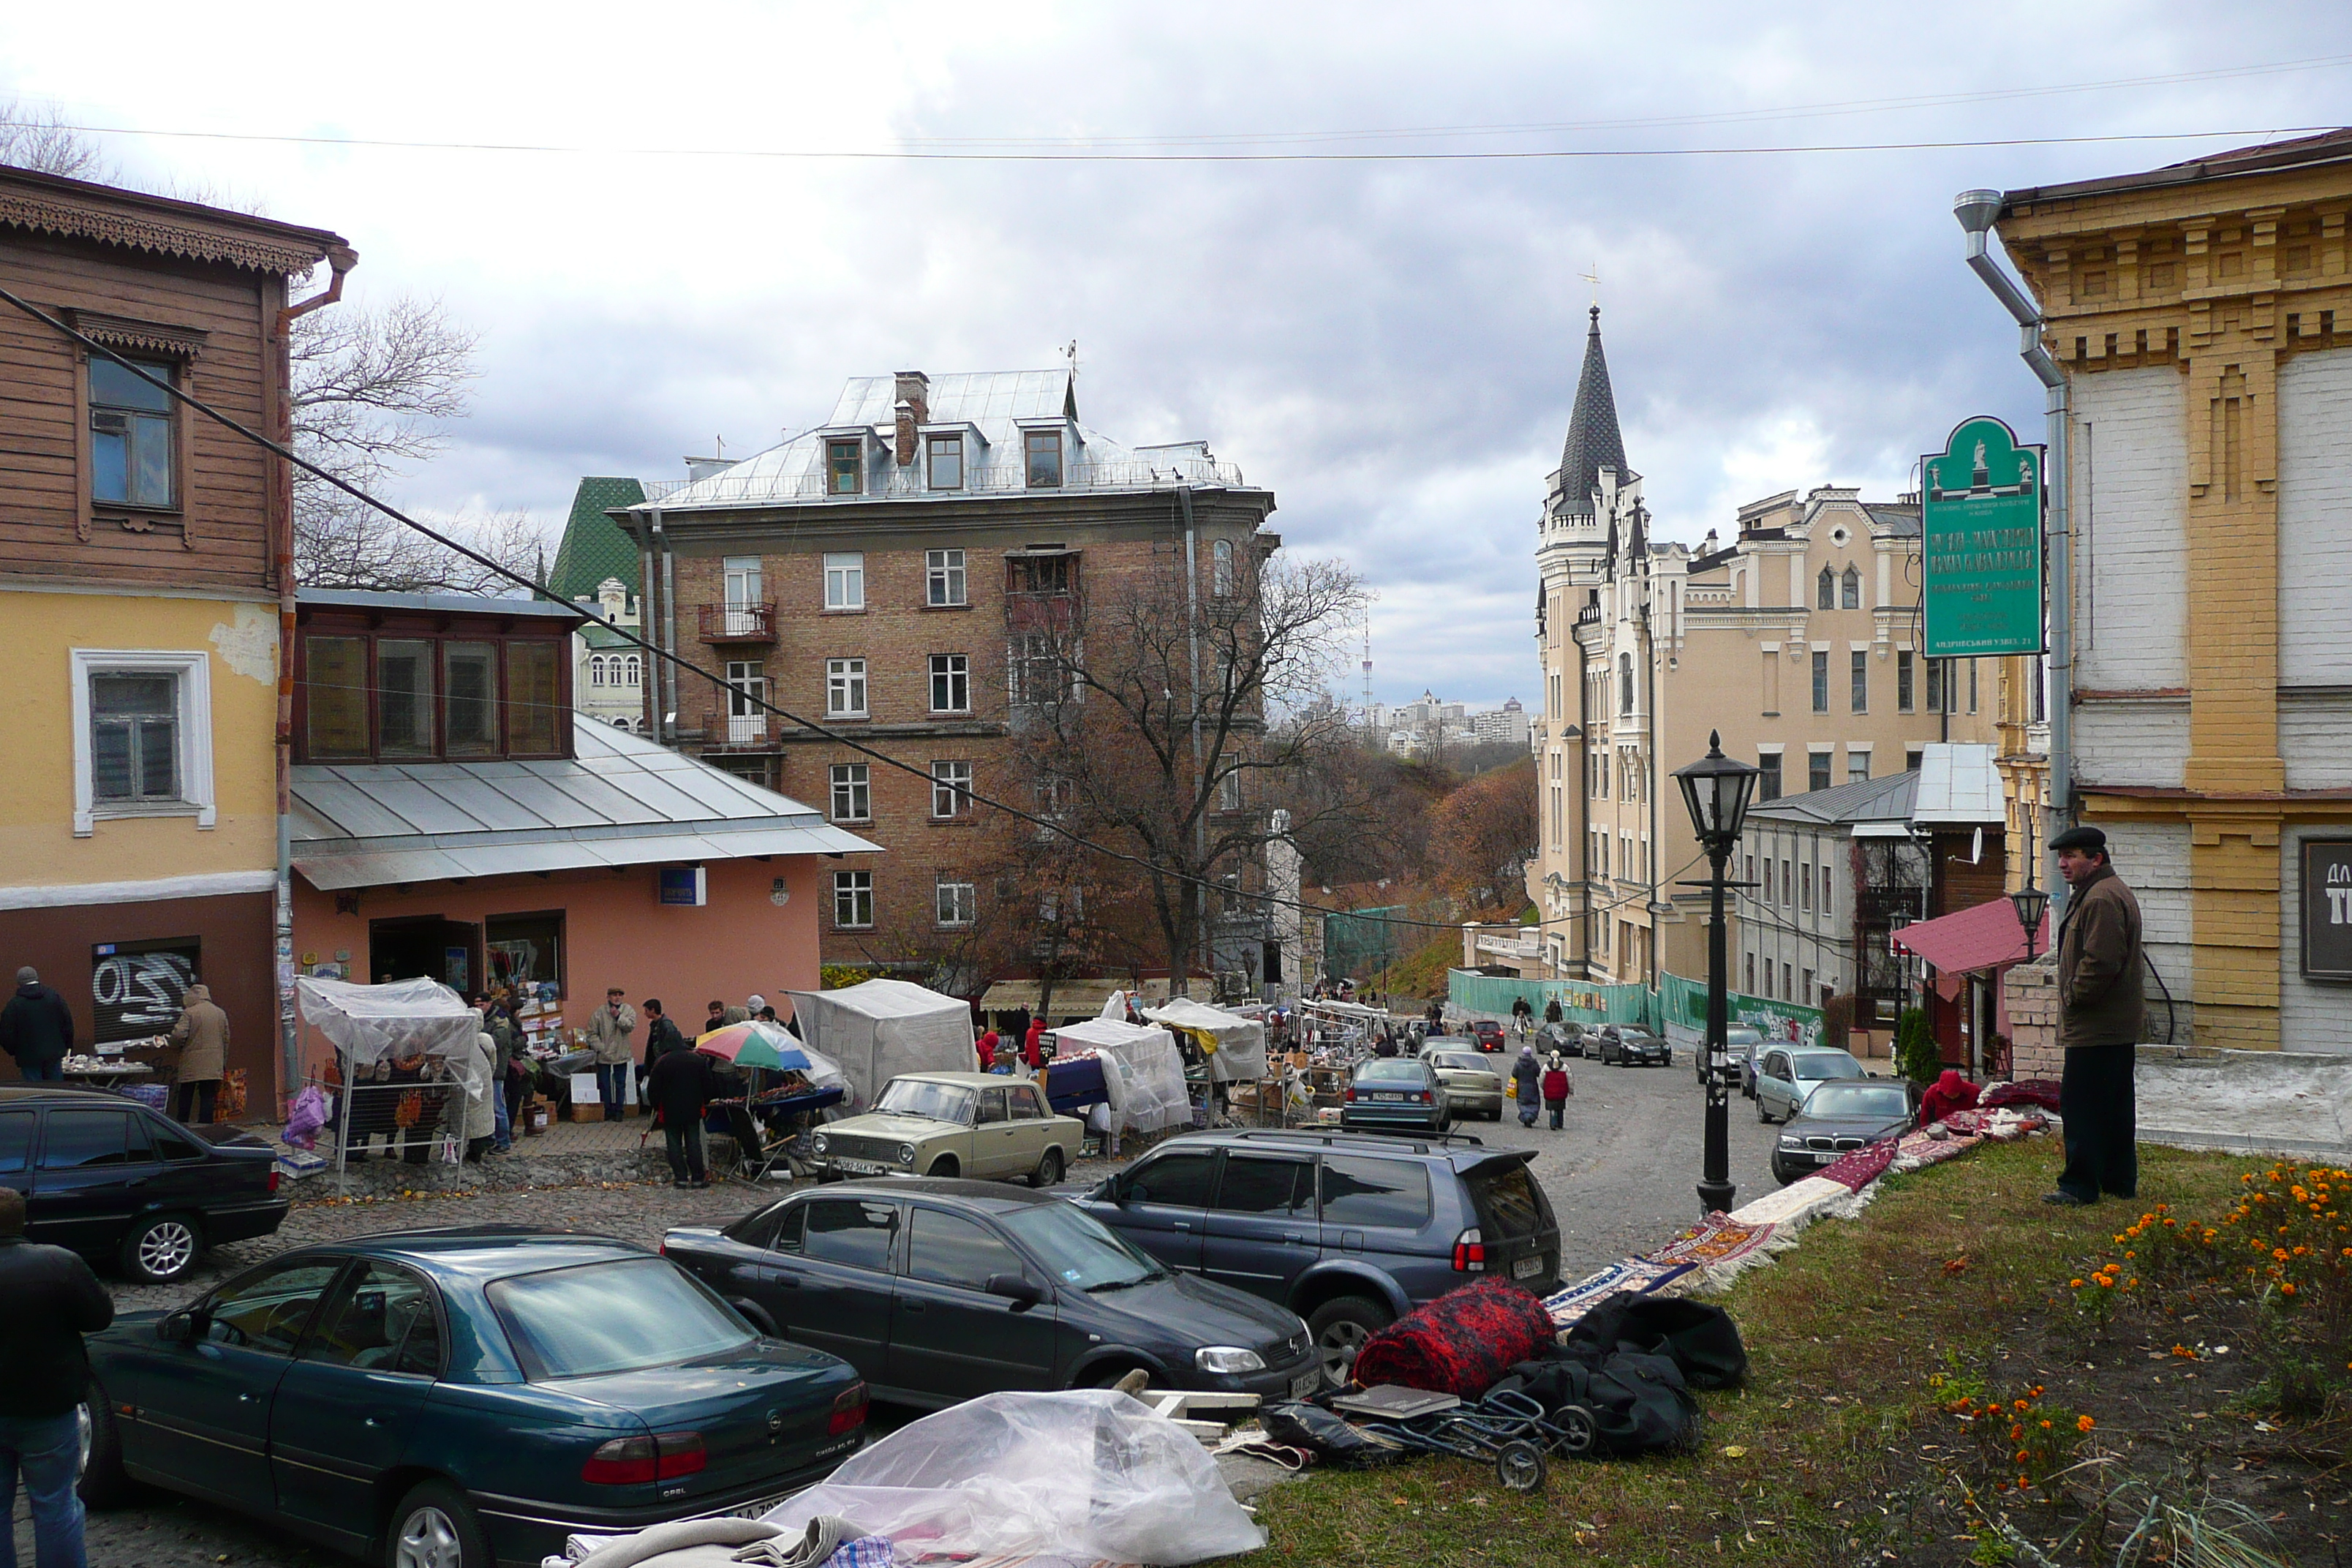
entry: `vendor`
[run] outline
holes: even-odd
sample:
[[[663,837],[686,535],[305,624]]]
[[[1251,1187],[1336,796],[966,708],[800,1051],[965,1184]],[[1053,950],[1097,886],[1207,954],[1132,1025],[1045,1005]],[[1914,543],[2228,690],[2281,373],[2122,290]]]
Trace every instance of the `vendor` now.
[[[171,1040],[183,1046],[174,1078],[174,1119],[185,1125],[210,1124],[215,1119],[217,1091],[225,1068],[225,1058],[230,1033],[227,1015],[210,999],[209,987],[196,983],[184,992],[182,1014],[171,1032]]]

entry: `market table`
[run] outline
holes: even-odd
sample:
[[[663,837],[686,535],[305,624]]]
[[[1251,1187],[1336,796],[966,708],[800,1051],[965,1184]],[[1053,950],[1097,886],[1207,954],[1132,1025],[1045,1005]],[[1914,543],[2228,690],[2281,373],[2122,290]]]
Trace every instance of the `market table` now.
[[[107,1090],[116,1090],[131,1079],[152,1077],[156,1070],[152,1065],[109,1057],[68,1056],[62,1064],[61,1070],[66,1079]]]

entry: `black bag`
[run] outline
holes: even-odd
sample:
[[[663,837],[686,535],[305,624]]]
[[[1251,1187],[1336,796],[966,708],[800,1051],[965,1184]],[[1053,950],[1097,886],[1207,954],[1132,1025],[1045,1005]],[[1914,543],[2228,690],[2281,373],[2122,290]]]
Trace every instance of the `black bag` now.
[[[1587,1356],[1622,1350],[1672,1357],[1690,1388],[1710,1389],[1732,1387],[1744,1381],[1749,1360],[1736,1324],[1720,1307],[1685,1299],[1618,1292],[1601,1300],[1570,1329],[1562,1344],[1570,1354]]]
[[[1671,1357],[1612,1351],[1597,1358],[1556,1354],[1540,1361],[1519,1363],[1496,1388],[1523,1393],[1541,1405],[1554,1419],[1568,1405],[1580,1406],[1591,1418],[1595,1449],[1604,1454],[1623,1455],[1655,1451],[1683,1452],[1694,1448],[1699,1440],[1701,1413],[1678,1368]]]
[[[1265,1405],[1258,1413],[1259,1424],[1273,1443],[1308,1449],[1328,1462],[1344,1466],[1388,1462],[1402,1456],[1399,1446],[1364,1432],[1336,1414],[1317,1405],[1299,1402]]]

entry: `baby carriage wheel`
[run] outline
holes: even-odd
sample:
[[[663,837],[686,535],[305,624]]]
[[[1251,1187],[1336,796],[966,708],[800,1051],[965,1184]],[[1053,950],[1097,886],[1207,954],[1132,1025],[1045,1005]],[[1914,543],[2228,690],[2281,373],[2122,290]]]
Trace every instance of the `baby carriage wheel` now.
[[[1596,1436],[1596,1424],[1592,1413],[1585,1406],[1570,1404],[1560,1407],[1552,1417],[1552,1423],[1559,1430],[1558,1447],[1560,1451],[1573,1455],[1582,1455],[1591,1450]]]
[[[1548,1465],[1541,1449],[1533,1443],[1515,1439],[1502,1445],[1496,1452],[1495,1465],[1497,1479],[1507,1489],[1517,1492],[1536,1492],[1544,1487],[1548,1474]]]

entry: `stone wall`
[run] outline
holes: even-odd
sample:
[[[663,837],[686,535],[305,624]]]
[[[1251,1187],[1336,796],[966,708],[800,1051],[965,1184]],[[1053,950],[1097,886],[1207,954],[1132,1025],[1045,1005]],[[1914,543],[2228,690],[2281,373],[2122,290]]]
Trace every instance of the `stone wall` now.
[[[2038,961],[2011,967],[2004,975],[2004,993],[2011,1041],[2011,1077],[2015,1079],[2056,1079],[2062,1076],[2064,1051],[2057,1043],[2057,996],[2055,961],[2046,955]]]

